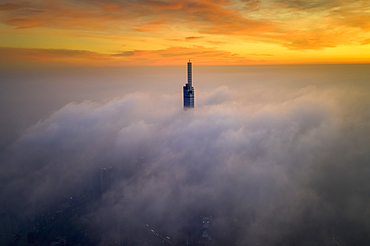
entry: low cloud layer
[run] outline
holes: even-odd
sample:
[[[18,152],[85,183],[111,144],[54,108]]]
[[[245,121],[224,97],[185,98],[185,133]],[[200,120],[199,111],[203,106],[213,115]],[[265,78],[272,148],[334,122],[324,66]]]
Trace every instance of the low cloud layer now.
[[[261,92],[259,99],[252,100],[252,93],[245,95],[223,86],[209,92],[202,100],[198,101],[196,109],[184,111],[176,106],[177,96],[168,95],[160,98],[150,93],[134,93],[104,104],[98,104],[93,102],[73,103],[67,105],[30,129],[2,156],[1,189],[1,214],[12,214],[22,221],[30,220],[42,210],[77,200],[76,204],[84,203],[83,197],[98,191],[100,199],[88,201],[79,214],[79,223],[86,225],[85,231],[99,231],[96,237],[90,236],[94,244],[107,245],[113,241],[131,240],[133,236],[128,231],[148,227],[170,242],[176,244],[184,243],[197,225],[192,218],[204,215],[211,216],[212,242],[216,245],[303,245],[367,245],[369,238],[369,183],[368,179],[370,155],[367,150],[370,140],[366,133],[366,119],[362,117],[366,111],[359,112],[355,115],[340,110],[337,105],[326,98],[326,94],[312,86],[304,88],[294,95],[279,101],[269,102],[262,98],[269,95]],[[348,114],[354,121],[348,120]]]
[[[201,46],[195,46],[188,48],[179,46],[175,46],[159,50],[136,50],[119,52],[112,54],[104,54],[82,50],[54,49],[11,48],[0,46],[0,50],[3,55],[0,61],[5,67],[18,62],[22,63],[25,67],[36,67],[41,64],[44,66],[56,65],[65,66],[69,64],[85,64],[89,63],[94,66],[127,65],[156,65],[169,64],[176,65],[181,64],[180,61],[186,60],[190,57],[199,60],[203,60],[200,64],[209,64],[222,62],[226,62],[230,65],[244,63],[258,63],[262,59],[254,60],[247,59],[237,54],[225,51],[221,51],[214,48],[208,48]],[[190,37],[190,40],[198,38],[196,37]]]

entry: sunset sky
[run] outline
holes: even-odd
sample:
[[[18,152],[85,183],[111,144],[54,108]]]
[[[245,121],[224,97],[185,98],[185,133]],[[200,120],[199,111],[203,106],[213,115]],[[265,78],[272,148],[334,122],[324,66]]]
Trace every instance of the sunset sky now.
[[[318,0],[190,0],[75,0],[1,0],[0,5],[0,64],[4,67],[16,67],[45,65],[60,66],[79,65],[110,66],[133,65],[175,65],[184,64],[184,60],[191,59],[199,65],[291,64],[362,63],[370,63],[370,0],[332,0],[328,1]]]
[[[248,246],[316,245],[368,246],[370,241],[370,23],[370,0],[0,0],[0,245],[88,245],[92,246],[121,245],[148,245],[177,246],[181,245]],[[192,80],[194,88],[194,109],[184,108],[183,86],[187,81],[187,63],[192,60]]]

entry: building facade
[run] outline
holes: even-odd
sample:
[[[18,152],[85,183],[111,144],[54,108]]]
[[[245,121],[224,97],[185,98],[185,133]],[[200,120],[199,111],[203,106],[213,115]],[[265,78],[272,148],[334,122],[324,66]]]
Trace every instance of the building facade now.
[[[192,85],[192,64],[189,59],[189,61],[187,64],[187,71],[188,81],[183,88],[183,92],[184,106],[185,109],[190,108],[194,108],[194,89]]]

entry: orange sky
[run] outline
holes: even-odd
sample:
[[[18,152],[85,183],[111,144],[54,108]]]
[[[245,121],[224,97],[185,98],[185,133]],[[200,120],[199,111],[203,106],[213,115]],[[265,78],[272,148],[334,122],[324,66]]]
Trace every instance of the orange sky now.
[[[198,65],[292,64],[331,63],[370,63],[370,1],[366,0],[203,0],[196,1],[172,0],[13,0],[2,0],[0,4],[0,65],[5,66],[60,65],[94,65],[98,66],[184,64],[189,58]]]

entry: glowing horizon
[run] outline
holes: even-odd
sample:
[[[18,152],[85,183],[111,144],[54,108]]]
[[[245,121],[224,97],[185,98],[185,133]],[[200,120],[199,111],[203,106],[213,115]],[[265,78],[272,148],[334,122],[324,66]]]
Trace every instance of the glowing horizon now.
[[[140,65],[177,65],[185,63],[189,58],[198,65],[242,65],[265,64],[321,64],[370,63],[370,3],[363,0],[350,1],[338,0],[328,2],[320,1],[267,0],[255,1],[229,0],[171,1],[148,0],[136,1],[125,1],[109,0],[103,1],[43,0],[29,1],[15,0],[0,4],[0,50],[2,54],[1,65],[19,67],[32,65],[92,65],[103,66]]]

